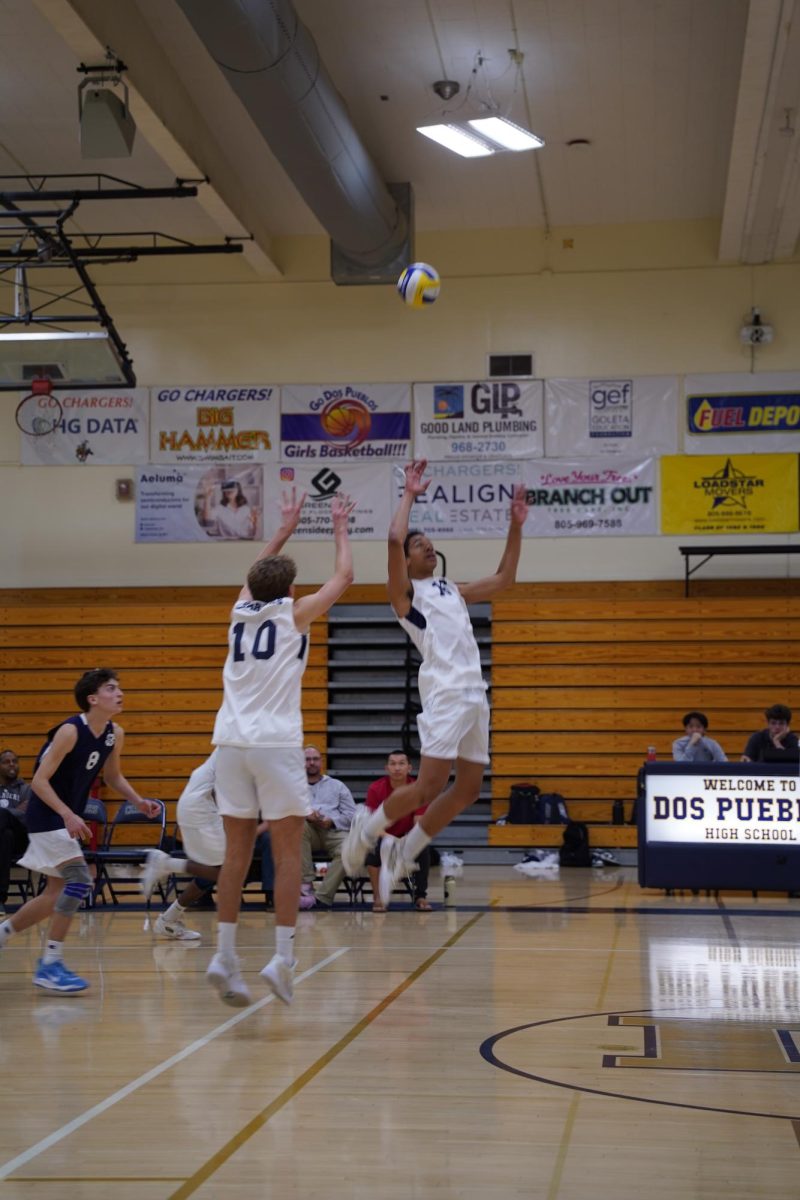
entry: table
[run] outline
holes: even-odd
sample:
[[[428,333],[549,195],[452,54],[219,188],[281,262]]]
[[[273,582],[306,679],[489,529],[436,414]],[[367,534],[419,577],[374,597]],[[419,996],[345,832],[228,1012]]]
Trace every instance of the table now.
[[[722,555],[755,555],[778,554],[800,554],[800,544],[755,544],[746,546],[739,545],[733,546],[680,546],[679,550],[685,560],[685,596],[689,596],[689,581],[691,576],[711,558]],[[695,566],[690,568],[691,557],[702,557],[702,561]]]

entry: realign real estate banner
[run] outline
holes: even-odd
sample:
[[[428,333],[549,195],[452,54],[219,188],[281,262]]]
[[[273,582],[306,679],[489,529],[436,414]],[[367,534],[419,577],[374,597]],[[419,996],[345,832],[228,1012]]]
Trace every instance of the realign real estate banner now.
[[[790,454],[746,454],[693,457],[669,456],[661,460],[662,534],[750,534],[794,532],[798,530],[798,456]]]

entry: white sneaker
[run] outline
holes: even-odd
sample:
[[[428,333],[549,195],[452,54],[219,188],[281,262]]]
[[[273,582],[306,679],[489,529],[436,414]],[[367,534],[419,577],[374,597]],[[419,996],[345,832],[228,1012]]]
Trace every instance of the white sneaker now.
[[[193,943],[199,942],[201,934],[186,927],[181,918],[166,920],[166,914],[161,913],[154,924],[154,931],[158,936]]]
[[[381,863],[378,888],[379,898],[384,908],[388,908],[394,887],[401,877],[412,873],[418,869],[418,865],[415,861],[410,863],[405,860],[403,853],[405,839],[399,839],[389,836],[384,836],[381,841],[380,853]]]
[[[297,963],[288,964],[281,955],[275,954],[268,964],[259,972],[278,999],[288,1005],[292,1004],[293,994],[294,975]]]
[[[224,1003],[234,1007],[246,1007],[253,1003],[252,996],[241,975],[239,959],[235,956],[228,957],[218,953],[212,958],[206,973],[206,979],[217,991]]]
[[[149,900],[155,887],[160,881],[168,876],[170,872],[169,866],[170,856],[162,851],[155,849],[148,852],[145,864],[140,877],[140,886],[145,899]]]
[[[341,859],[346,876],[355,876],[363,866],[368,853],[375,846],[377,838],[367,833],[365,826],[371,815],[371,811],[363,803],[357,809],[349,830],[341,846]]]

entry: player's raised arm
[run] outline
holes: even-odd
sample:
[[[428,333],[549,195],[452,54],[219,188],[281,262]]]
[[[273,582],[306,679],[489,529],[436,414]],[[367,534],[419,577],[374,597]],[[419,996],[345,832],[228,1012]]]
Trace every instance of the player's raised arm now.
[[[387,588],[390,604],[399,617],[407,616],[411,602],[411,588],[407,566],[405,541],[408,534],[411,509],[418,496],[422,495],[430,485],[430,479],[423,479],[428,460],[416,460],[404,466],[405,486],[400,503],[391,520],[388,536],[388,575]]]
[[[279,553],[294,532],[297,527],[307,493],[304,492],[298,501],[296,494],[296,489],[293,485],[290,492],[282,492],[281,501],[281,521],[278,529],[271,539],[265,545],[255,562]],[[239,594],[239,601],[253,599],[249,588],[245,583]]]
[[[528,514],[527,490],[523,484],[517,484],[514,489],[510,511],[510,520],[505,547],[496,574],[467,584],[460,584],[459,589],[464,600],[468,604],[487,600],[511,585],[515,582],[521,547],[522,528]]]
[[[313,621],[327,611],[353,582],[352,552],[348,534],[348,524],[349,518],[355,507],[355,502],[349,496],[336,494],[331,503],[331,514],[336,552],[334,572],[329,581],[313,594],[301,597],[294,603],[294,613],[295,625],[300,633],[305,632]]]

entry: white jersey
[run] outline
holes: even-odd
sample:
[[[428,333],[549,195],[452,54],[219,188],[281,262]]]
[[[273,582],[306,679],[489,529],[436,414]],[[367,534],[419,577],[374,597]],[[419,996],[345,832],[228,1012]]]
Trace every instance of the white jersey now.
[[[224,698],[216,719],[212,744],[239,747],[297,747],[303,744],[301,705],[301,682],[308,658],[308,635],[299,633],[295,627],[292,598],[284,597],[268,602],[250,600],[237,602],[232,611],[229,635],[229,650],[223,672]]]
[[[216,820],[218,815],[214,793],[216,770],[216,762],[218,753],[215,749],[210,756],[192,772],[187,783],[182,792],[177,804],[177,819],[179,826],[197,827]]]
[[[449,692],[485,692],[485,686],[482,676],[479,652],[466,605],[456,584],[442,577],[432,577],[422,580],[412,580],[413,597],[408,616],[397,618],[423,658],[418,678],[420,696],[423,704],[433,695]]]

